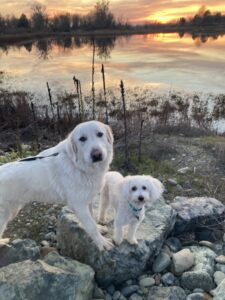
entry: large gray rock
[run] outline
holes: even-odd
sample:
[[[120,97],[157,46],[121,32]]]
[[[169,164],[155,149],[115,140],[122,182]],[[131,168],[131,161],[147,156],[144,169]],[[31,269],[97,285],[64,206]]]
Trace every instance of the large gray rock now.
[[[181,286],[185,289],[191,290],[192,291],[197,288],[199,288],[205,291],[209,291],[213,289],[214,286],[212,278],[209,274],[204,271],[199,271],[189,271],[182,274],[181,279]]]
[[[147,208],[145,219],[139,228],[137,232],[138,245],[130,245],[126,240],[119,246],[115,246],[112,250],[100,252],[86,233],[74,214],[65,208],[62,211],[58,226],[57,235],[58,244],[61,254],[75,259],[89,265],[95,270],[97,282],[103,285],[114,284],[118,284],[129,279],[138,277],[152,262],[155,256],[159,254],[162,246],[167,236],[173,228],[176,215],[173,209],[162,200],[159,200],[154,206],[153,208]],[[112,238],[112,222],[108,224],[109,230],[107,236],[108,238]]]
[[[189,198],[187,197],[175,197],[173,201],[170,204],[177,213],[176,222],[171,235],[177,235],[186,232],[190,231],[194,231],[198,228],[209,226],[219,226],[219,223],[225,220],[225,206],[219,201],[214,198],[202,197]]]
[[[9,244],[1,248],[0,249],[0,267],[2,267],[12,263],[19,262],[21,261],[30,259],[31,260],[35,260],[39,258],[40,256],[40,249],[37,245],[35,241],[28,239],[23,239],[25,240],[20,239],[16,239]]]
[[[60,300],[68,299],[87,300],[91,299],[94,285],[93,282],[94,272],[90,267],[69,259],[64,258],[55,253],[50,253],[44,261],[40,260],[34,261],[27,260],[22,262],[12,264],[0,269],[0,300],[19,300],[30,299],[35,300],[46,299],[51,300],[55,299]]]
[[[159,286],[161,287],[155,287],[151,288],[148,296],[147,300],[185,300],[186,298],[186,294],[184,290],[182,288],[178,287],[163,287]]]

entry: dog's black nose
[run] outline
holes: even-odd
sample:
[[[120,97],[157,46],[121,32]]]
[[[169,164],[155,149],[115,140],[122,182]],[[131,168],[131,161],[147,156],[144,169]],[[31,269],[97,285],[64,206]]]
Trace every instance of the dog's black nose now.
[[[103,157],[102,158],[102,153],[101,151],[97,149],[93,149],[91,153],[91,157],[93,162],[95,163],[96,162],[102,161]]]
[[[144,199],[144,197],[143,196],[139,196],[138,199],[139,201],[143,201]]]

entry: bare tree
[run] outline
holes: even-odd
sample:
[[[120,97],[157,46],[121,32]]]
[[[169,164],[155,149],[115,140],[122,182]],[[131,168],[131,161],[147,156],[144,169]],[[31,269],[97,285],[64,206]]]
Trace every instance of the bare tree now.
[[[47,30],[48,21],[48,17],[46,13],[45,12],[45,7],[38,3],[35,3],[32,7],[32,11],[31,20],[32,28],[36,31],[44,31],[46,28]]]

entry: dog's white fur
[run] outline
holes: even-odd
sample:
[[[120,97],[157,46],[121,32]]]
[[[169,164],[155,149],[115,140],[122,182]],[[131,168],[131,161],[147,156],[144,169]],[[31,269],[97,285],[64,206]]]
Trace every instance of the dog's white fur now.
[[[123,240],[123,227],[128,224],[128,234],[127,239],[130,244],[138,244],[135,235],[138,228],[145,216],[145,203],[152,203],[162,195],[163,191],[163,186],[161,182],[151,176],[140,175],[123,177],[119,172],[108,172],[105,177],[105,183],[101,192],[101,196],[99,218],[99,224],[106,224],[106,211],[110,204],[112,205],[116,212],[114,223],[114,242],[119,245]]]
[[[78,218],[83,224],[86,231],[92,238],[100,250],[111,248],[111,243],[107,240],[98,232],[96,223],[92,217],[89,210],[89,205],[93,199],[101,189],[105,173],[107,172],[113,156],[113,138],[110,127],[98,121],[89,121],[78,125],[69,135],[66,139],[55,146],[40,153],[39,155],[45,158],[28,161],[19,161],[6,164],[0,167],[0,238],[9,220],[13,218],[24,205],[32,201],[36,201],[50,203],[59,203],[66,204],[69,208],[73,210]],[[93,156],[97,154],[102,156],[102,160],[93,162]],[[59,155],[45,157],[57,153]]]

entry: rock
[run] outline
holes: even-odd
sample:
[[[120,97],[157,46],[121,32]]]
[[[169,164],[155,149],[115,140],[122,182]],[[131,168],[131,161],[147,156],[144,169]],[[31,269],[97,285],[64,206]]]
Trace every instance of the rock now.
[[[97,285],[96,283],[94,287],[93,298],[100,299],[104,299],[105,297],[105,295],[102,289],[97,286]]]
[[[112,283],[116,285],[129,279],[136,278],[145,271],[147,267],[151,265],[155,256],[159,254],[162,246],[169,233],[174,225],[176,214],[175,216],[174,210],[161,199],[156,202],[154,207],[146,208],[146,216],[139,228],[136,235],[139,242],[138,245],[130,245],[126,240],[119,246],[115,246],[112,250],[100,252],[85,231],[73,213],[66,208],[62,210],[58,224],[57,239],[61,254],[75,259],[91,266],[96,271],[96,279],[99,284],[104,287]],[[112,238],[113,225],[110,221],[108,225],[109,231],[105,237]],[[94,205],[94,213],[96,214],[97,205]]]
[[[115,286],[111,284],[111,286],[110,284],[107,288],[107,292],[111,295],[113,295],[115,291]]]
[[[178,287],[152,287],[150,290],[147,300],[157,300],[155,299],[162,300],[185,300],[186,298],[186,294],[184,290],[182,288]]]
[[[191,293],[193,294],[189,294],[186,299],[187,300],[205,300],[205,297],[203,293]]]
[[[213,250],[214,246],[212,242],[208,241],[200,241],[199,244],[200,246],[204,246],[209,248]]]
[[[137,291],[139,287],[137,286],[139,285],[132,285],[130,286],[124,287],[121,291],[121,292],[125,297],[129,297],[129,296]]]
[[[48,241],[42,240],[44,241],[40,241],[42,242],[40,243],[42,247],[50,247],[50,245]]]
[[[213,289],[213,300],[225,300],[225,278],[217,287],[214,291]]]
[[[155,279],[151,277],[148,277],[144,278],[139,281],[139,285],[143,287],[150,287],[154,285],[155,283]]]
[[[179,184],[177,184],[176,187],[175,187],[177,192],[183,192],[183,187]]]
[[[45,235],[45,239],[48,241],[55,242],[57,241],[57,237],[55,233],[51,231],[52,232],[50,232]]]
[[[40,249],[37,245],[35,241],[28,239],[23,239],[25,240],[20,239],[16,239],[9,244],[1,248],[0,249],[0,267],[6,266],[6,265],[25,260],[29,259],[34,260],[40,258]]]
[[[171,236],[182,234],[184,232],[198,231],[196,230],[201,228],[202,226],[206,227],[207,226],[211,227],[215,226],[219,226],[218,224],[223,222],[225,219],[225,206],[219,201],[214,198],[202,197],[189,198],[187,197],[175,197],[173,201],[170,204],[177,213],[176,223],[172,231]]]
[[[90,267],[69,259],[64,258],[55,253],[50,253],[44,261],[40,260],[34,262],[29,260],[12,264],[0,269],[0,299],[15,300],[19,300],[30,299],[34,300],[47,299],[55,299],[59,300],[70,299],[85,299],[89,300],[91,298],[93,290],[93,284],[94,272]]]
[[[185,271],[189,269],[193,266],[194,262],[194,256],[189,249],[184,249],[172,255],[172,263],[171,267],[172,271],[175,275],[180,275]]]
[[[179,239],[175,237],[171,237],[167,239],[165,243],[170,249],[170,250],[174,252],[178,252],[180,249],[181,251],[182,245]]]
[[[112,297],[112,300],[119,300],[121,295],[121,292],[119,291],[115,291]]]
[[[162,283],[166,286],[179,286],[179,280],[170,272],[165,273],[164,275],[162,275],[161,279]]]
[[[176,180],[177,179],[173,179],[171,178],[166,181],[172,186],[176,186],[178,184]]]
[[[105,299],[106,300],[112,300],[112,298],[110,294],[106,294]]]
[[[41,258],[45,257],[47,255],[51,252],[58,252],[58,250],[56,248],[52,247],[41,247],[40,252],[40,254]]]
[[[191,252],[192,252],[195,257],[195,264],[192,269],[194,271],[204,271],[210,275],[211,276],[213,276],[214,272],[215,265],[215,261],[216,253],[210,249],[206,247],[192,246],[190,247],[189,248]],[[201,287],[197,287],[195,288],[199,288]]]
[[[181,286],[185,289],[193,290],[196,288],[200,288],[204,290],[205,291],[209,291],[213,289],[214,285],[213,286],[213,281],[210,275],[204,271],[190,271],[182,274],[181,279]]]
[[[143,297],[138,294],[134,293],[136,294],[131,295],[129,299],[130,300],[143,300]]]
[[[224,255],[220,255],[220,256],[215,257],[215,261],[218,263],[223,264],[225,264],[225,256]]]
[[[168,254],[161,252],[154,261],[153,263],[152,270],[155,273],[159,273],[163,271],[170,265],[171,261],[170,256]]]
[[[191,169],[188,167],[183,167],[185,168],[181,168],[177,170],[177,173],[181,174],[185,174]]]
[[[214,276],[214,282],[215,282],[217,286],[225,279],[225,273],[224,273],[220,271],[216,271],[213,276]]]
[[[225,265],[223,264],[219,264],[218,262],[215,266],[215,270],[217,271],[221,271],[221,272],[225,273]]]

